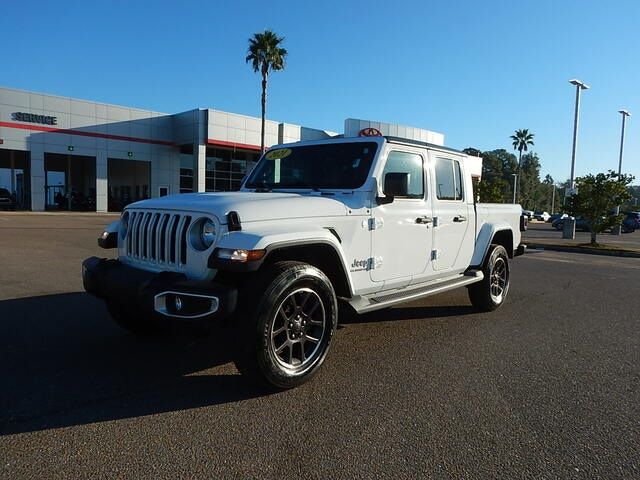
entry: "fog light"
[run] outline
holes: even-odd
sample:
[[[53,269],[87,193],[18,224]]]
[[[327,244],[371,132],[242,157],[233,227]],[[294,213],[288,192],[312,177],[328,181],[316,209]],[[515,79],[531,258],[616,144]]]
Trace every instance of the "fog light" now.
[[[178,296],[176,296],[174,300],[175,310],[178,312],[182,310],[183,304],[183,303],[180,297]]]

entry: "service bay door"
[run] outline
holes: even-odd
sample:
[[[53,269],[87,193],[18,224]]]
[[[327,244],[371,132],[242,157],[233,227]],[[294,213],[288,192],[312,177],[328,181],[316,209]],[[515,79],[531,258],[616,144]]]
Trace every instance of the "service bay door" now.
[[[409,173],[409,191],[407,197],[396,197],[392,203],[375,207],[372,211],[373,215],[371,222],[373,268],[370,269],[371,279],[375,282],[386,282],[385,286],[391,286],[395,284],[408,283],[403,281],[422,274],[426,269],[429,262],[432,245],[432,210],[427,189],[426,164],[427,160],[426,153],[393,147],[389,152],[380,180],[383,184],[385,173]]]

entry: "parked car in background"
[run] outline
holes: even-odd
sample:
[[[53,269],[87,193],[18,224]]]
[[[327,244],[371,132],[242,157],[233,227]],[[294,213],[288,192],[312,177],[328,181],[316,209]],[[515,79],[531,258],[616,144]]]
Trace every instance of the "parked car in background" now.
[[[526,216],[528,220],[532,220],[533,218],[534,212],[530,210],[524,210],[523,208],[522,213],[522,215]]]
[[[640,228],[640,212],[627,212],[622,222],[622,233],[631,233]]]
[[[0,188],[0,209],[10,210],[14,210],[16,205],[15,200],[12,194],[5,188]]]
[[[547,222],[552,223],[556,220],[559,219],[563,219],[567,217],[568,215],[565,213],[555,213],[557,214],[552,214],[547,220]]]
[[[536,220],[545,222],[549,219],[550,215],[548,212],[544,211],[535,211],[533,217]]]
[[[640,224],[636,222],[640,221],[640,214],[633,214],[636,212],[631,212],[631,214],[627,214],[623,220],[621,227],[622,233],[631,233],[640,228]],[[588,222],[584,219],[580,217],[576,217],[576,231],[591,231]],[[564,225],[565,218],[567,218],[566,213],[565,216],[557,219],[552,222],[552,227],[558,230],[562,230]]]
[[[625,217],[623,221],[623,226],[626,222],[626,224],[629,228],[633,228],[633,230],[638,229],[640,229],[640,212],[626,212]]]
[[[575,217],[576,225],[576,230],[585,231],[590,231],[590,228],[586,220],[580,217]],[[564,218],[559,218],[552,222],[552,227],[558,230],[562,230],[564,226],[564,221],[568,216],[562,217]]]

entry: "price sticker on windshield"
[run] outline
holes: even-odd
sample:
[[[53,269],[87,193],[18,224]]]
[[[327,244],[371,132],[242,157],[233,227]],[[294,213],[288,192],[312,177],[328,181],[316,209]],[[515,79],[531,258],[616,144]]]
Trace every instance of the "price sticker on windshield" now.
[[[287,148],[282,148],[284,149],[280,149],[272,150],[266,153],[265,157],[270,160],[282,159],[288,157],[292,152],[292,150]]]

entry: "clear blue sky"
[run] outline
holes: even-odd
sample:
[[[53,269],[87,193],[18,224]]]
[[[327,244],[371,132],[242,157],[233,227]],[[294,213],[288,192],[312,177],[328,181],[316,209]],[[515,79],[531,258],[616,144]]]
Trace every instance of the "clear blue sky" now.
[[[290,1],[110,1],[4,2],[0,14],[0,28],[4,46],[0,60],[0,85],[172,112],[198,107],[208,107],[259,116],[259,78],[244,62],[249,35],[270,27],[285,37],[289,56],[287,70],[271,76],[268,116],[277,120],[340,131],[347,116],[405,124],[444,132],[448,146],[463,148],[471,145],[479,149],[510,148],[509,136],[516,128],[528,128],[536,134],[534,150],[540,155],[544,171],[560,181],[569,177],[574,91],[567,81],[576,76],[592,86],[583,96],[577,175],[617,168],[620,128],[619,108],[625,107],[635,114],[628,122],[624,170],[640,177],[640,1],[632,0],[449,1]]]

